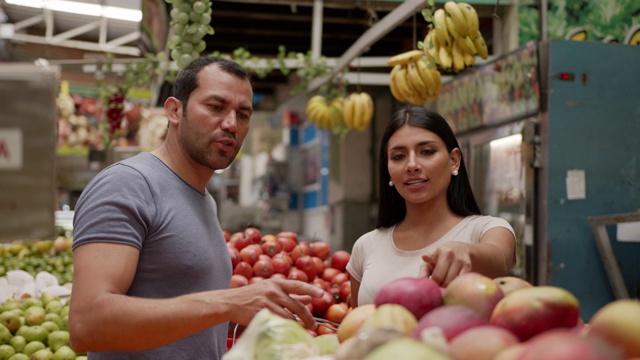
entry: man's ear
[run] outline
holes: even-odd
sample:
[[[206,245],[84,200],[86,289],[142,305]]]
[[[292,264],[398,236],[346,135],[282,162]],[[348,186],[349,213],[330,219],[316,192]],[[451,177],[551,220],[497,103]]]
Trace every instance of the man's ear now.
[[[182,117],[183,113],[183,110],[181,101],[174,97],[168,97],[164,104],[165,111],[168,118],[170,124],[177,125]]]

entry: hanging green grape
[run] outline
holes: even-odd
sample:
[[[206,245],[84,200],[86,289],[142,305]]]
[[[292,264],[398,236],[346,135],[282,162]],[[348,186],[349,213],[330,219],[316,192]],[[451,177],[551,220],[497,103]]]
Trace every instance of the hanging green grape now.
[[[200,56],[200,52],[204,51],[206,47],[206,43],[203,39],[205,35],[215,33],[210,24],[211,20],[212,7],[212,0],[164,0],[168,3],[172,4],[170,28],[172,34],[169,38],[167,44],[170,50],[171,59],[175,61],[180,70],[189,63]]]

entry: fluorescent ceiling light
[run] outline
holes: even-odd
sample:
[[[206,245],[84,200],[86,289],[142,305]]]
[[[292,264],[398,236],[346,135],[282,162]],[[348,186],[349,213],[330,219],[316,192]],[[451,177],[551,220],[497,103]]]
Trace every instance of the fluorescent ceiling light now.
[[[44,8],[56,11],[107,18],[135,22],[140,22],[142,18],[142,12],[139,10],[85,3],[75,1],[59,0],[4,0],[7,4],[27,7],[44,9]]]

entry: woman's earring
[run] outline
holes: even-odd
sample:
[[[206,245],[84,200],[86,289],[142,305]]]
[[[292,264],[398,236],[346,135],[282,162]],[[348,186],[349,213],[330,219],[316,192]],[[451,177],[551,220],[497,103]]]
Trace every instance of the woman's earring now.
[[[392,181],[388,181],[390,182],[388,183],[390,187],[393,187],[393,182]]]
[[[458,174],[458,170],[454,170],[452,173],[453,176],[457,176]]]

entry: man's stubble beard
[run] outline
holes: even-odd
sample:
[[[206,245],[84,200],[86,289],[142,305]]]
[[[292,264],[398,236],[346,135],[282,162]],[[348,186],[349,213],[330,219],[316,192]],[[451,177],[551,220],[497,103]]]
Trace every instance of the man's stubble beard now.
[[[212,170],[225,169],[230,165],[237,155],[237,151],[232,157],[228,158],[216,152],[211,150],[213,143],[213,137],[209,135],[200,135],[191,131],[191,124],[185,111],[182,121],[182,125],[179,129],[179,135],[178,139],[181,146],[190,158],[200,165],[210,168]],[[220,163],[222,160],[226,160],[225,163]]]

